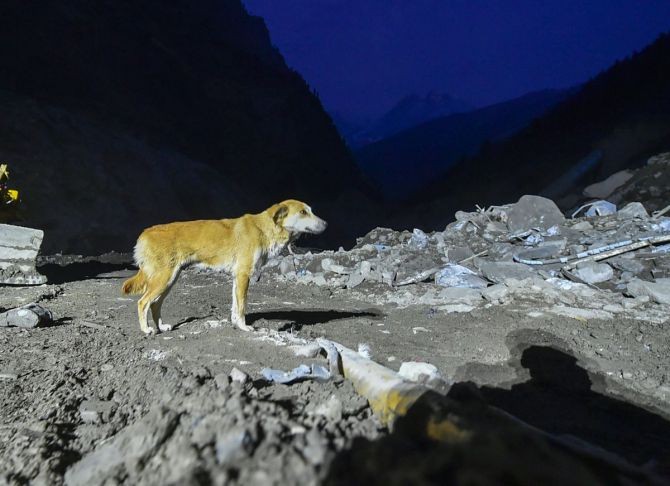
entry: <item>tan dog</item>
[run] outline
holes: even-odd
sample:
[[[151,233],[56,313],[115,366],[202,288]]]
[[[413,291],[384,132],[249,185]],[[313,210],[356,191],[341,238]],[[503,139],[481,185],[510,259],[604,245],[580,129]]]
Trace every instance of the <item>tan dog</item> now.
[[[313,214],[309,206],[297,200],[286,200],[258,214],[248,214],[232,219],[178,222],[150,227],[141,233],[134,250],[134,257],[139,269],[136,275],[124,282],[121,290],[126,294],[142,294],[138,302],[138,313],[141,330],[147,334],[171,330],[173,326],[163,323],[161,316],[161,305],[182,269],[191,264],[230,272],[234,278],[232,296],[232,322],[245,331],[253,330],[245,322],[246,297],[250,279],[268,259],[277,255],[290,243],[303,233],[319,234],[325,230],[327,223]],[[149,307],[157,330],[147,324]]]

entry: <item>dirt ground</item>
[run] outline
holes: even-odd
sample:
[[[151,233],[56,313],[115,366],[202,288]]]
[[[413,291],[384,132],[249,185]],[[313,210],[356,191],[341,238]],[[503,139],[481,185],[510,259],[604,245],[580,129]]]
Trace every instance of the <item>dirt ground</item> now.
[[[338,379],[327,382],[306,381],[290,385],[269,384],[262,379],[261,368],[291,369],[300,364],[324,360],[295,357],[290,345],[323,336],[355,349],[361,343],[369,344],[373,359],[396,370],[403,361],[424,361],[434,364],[449,384],[471,382],[485,400],[546,431],[580,438],[639,465],[650,465],[663,472],[670,463],[670,386],[667,361],[670,342],[667,325],[642,320],[574,318],[545,313],[548,304],[531,296],[504,305],[486,306],[462,313],[446,313],[428,305],[398,306],[388,295],[406,290],[367,282],[353,289],[300,284],[266,275],[250,289],[247,323],[257,329],[252,333],[241,332],[230,324],[231,282],[226,275],[185,270],[163,307],[164,320],[177,325],[175,330],[147,338],[138,330],[135,299],[120,295],[121,281],[133,273],[128,264],[91,262],[61,267],[51,264],[41,268],[54,283],[38,287],[1,287],[0,310],[35,301],[54,312],[54,325],[37,329],[0,328],[0,484],[138,484],[316,484],[347,475],[335,466],[362,441],[369,445],[388,434],[348,382]],[[228,377],[234,367],[248,375],[251,381],[242,384]]]

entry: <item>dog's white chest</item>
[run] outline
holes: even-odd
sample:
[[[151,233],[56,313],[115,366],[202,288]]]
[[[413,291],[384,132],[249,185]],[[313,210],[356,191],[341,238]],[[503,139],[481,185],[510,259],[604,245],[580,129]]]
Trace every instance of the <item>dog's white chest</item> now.
[[[272,259],[279,255],[283,249],[286,245],[284,244],[275,243],[268,248],[267,253],[267,259]]]

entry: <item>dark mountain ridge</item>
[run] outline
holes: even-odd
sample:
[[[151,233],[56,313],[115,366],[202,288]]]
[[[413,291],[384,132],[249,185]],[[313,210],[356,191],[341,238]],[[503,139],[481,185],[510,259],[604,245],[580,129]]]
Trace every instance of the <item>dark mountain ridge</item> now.
[[[483,143],[496,141],[512,135],[529,124],[533,120],[564,99],[573,91],[569,90],[544,90],[524,95],[515,99],[464,113],[460,113],[438,118],[408,129],[388,138],[361,148],[354,153],[358,164],[389,200],[399,200],[406,199],[466,157],[475,155]]]
[[[236,190],[222,194],[219,201],[186,198],[187,205],[178,211],[169,205],[150,218],[141,212],[126,215],[128,230],[109,248],[84,244],[78,249],[68,244],[59,251],[102,251],[131,243],[139,226],[169,220],[178,214],[191,218],[230,216],[230,200],[234,191],[236,206],[254,212],[288,196],[307,200],[327,218],[336,214],[332,201],[366,189],[364,181],[326,112],[302,78],[286,66],[281,54],[272,46],[263,19],[248,15],[240,0],[106,1],[67,0],[37,3],[9,0],[0,4],[0,89],[52,109],[70,112],[80,125],[90,119],[99,134],[106,126],[112,134],[125,134],[160,151],[172,151],[180,155],[185,173],[192,170],[186,158],[211,167],[206,179],[188,182],[206,184],[211,180]],[[81,184],[77,191],[87,192],[87,176],[98,171],[87,152],[99,150],[87,144],[76,160],[71,160],[63,169],[72,171]],[[13,167],[15,177],[47,166],[51,161],[33,157],[29,143],[10,151],[16,159],[32,160],[31,166]],[[52,209],[66,202],[46,181],[31,179],[30,185],[22,187],[27,200],[30,193],[53,193]],[[113,181],[135,197],[151,199],[149,194],[139,195],[132,173]],[[32,125],[28,131],[34,137],[48,137],[49,131],[56,131],[47,116],[41,129]],[[33,207],[25,223],[38,225],[44,222],[46,208]],[[354,231],[334,221],[329,235],[336,239]],[[11,149],[0,135],[0,152]],[[143,192],[152,192],[150,180],[144,182]],[[17,117],[18,126],[30,120]],[[76,136],[68,137],[68,143],[77,143]],[[197,188],[189,187],[189,194],[197,194]],[[105,198],[104,191],[95,197]]]

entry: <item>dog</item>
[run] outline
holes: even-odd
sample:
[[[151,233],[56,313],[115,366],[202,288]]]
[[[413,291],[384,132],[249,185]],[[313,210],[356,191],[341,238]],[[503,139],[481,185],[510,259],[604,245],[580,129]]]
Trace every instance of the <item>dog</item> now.
[[[227,271],[233,275],[231,321],[240,329],[246,331],[254,330],[244,321],[248,288],[251,277],[259,272],[268,259],[276,256],[302,234],[321,234],[326,228],[328,223],[315,215],[307,204],[297,200],[285,200],[258,214],[246,214],[240,217],[231,219],[186,221],[153,226],[144,230],[138,238],[134,251],[134,258],[139,270],[136,275],[125,281],[122,287],[123,294],[142,294],[137,304],[140,328],[146,335],[172,330],[172,326],[162,321],[161,306],[183,268],[193,264],[201,267]],[[150,308],[155,327],[147,323]]]

